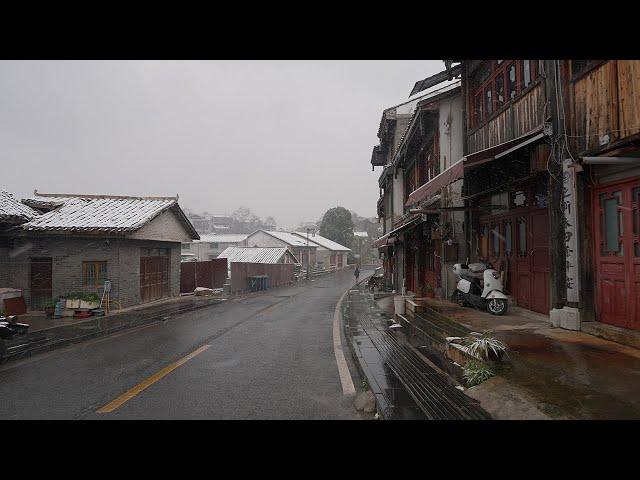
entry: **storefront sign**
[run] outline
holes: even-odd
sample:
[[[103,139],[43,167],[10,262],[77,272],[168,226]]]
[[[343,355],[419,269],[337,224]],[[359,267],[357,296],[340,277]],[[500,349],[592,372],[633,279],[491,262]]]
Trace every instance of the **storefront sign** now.
[[[575,184],[575,169],[570,166],[573,161],[571,158],[563,160],[563,193],[562,208],[564,213],[565,225],[565,241],[567,296],[567,302],[577,303],[579,300],[579,292],[580,288],[579,281],[578,246],[578,229],[576,211],[576,202],[577,198]]]

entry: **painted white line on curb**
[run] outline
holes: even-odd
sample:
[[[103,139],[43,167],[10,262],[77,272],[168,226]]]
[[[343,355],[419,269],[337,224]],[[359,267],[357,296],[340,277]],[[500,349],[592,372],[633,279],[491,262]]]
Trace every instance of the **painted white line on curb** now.
[[[349,292],[350,288],[349,287],[342,295],[338,301],[334,314],[333,325],[333,345],[341,383],[344,396],[355,395],[355,389],[347,364],[344,354],[341,342],[340,327],[342,320],[341,306],[344,298]]]

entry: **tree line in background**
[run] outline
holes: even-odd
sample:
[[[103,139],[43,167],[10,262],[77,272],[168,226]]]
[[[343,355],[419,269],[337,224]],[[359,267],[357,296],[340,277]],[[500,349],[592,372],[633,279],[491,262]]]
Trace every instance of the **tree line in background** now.
[[[269,230],[275,230],[277,225],[273,216],[267,216],[264,221],[256,215],[247,207],[242,206],[231,214],[231,223],[230,227],[231,233],[251,233],[258,229]]]
[[[360,247],[358,238],[354,238],[353,231],[363,231],[368,233],[368,241],[372,241],[378,237],[379,229],[377,218],[360,217],[357,213],[342,207],[335,207],[326,211],[322,217],[316,222],[302,222],[294,230],[304,232],[308,228],[312,228],[321,235],[354,250],[359,251]],[[247,207],[241,206],[228,216],[228,233],[248,234],[260,229],[267,230],[277,230],[277,224],[274,217],[268,216],[263,220],[255,214]],[[187,213],[191,215],[191,211],[187,209]],[[209,215],[205,211],[203,215]]]

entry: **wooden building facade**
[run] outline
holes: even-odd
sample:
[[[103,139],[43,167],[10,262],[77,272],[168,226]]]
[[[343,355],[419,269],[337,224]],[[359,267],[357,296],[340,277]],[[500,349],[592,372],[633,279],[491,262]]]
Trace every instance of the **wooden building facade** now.
[[[462,137],[460,157],[443,159],[442,131],[443,123],[435,121],[439,104],[424,97],[417,103],[403,132],[396,127],[390,135],[396,144],[382,141],[374,150],[372,166],[385,166],[378,183],[382,190],[377,209],[384,226],[384,235],[373,244],[383,253],[385,269],[392,270],[393,287],[419,293],[428,284],[443,298],[452,290],[444,284],[455,279],[445,277],[452,261],[487,261],[503,273],[506,291],[512,304],[547,316],[556,326],[578,330],[588,321],[640,331],[640,60],[445,60],[449,79],[459,75],[458,94],[461,100]],[[417,83],[412,94],[431,83],[427,79]]]

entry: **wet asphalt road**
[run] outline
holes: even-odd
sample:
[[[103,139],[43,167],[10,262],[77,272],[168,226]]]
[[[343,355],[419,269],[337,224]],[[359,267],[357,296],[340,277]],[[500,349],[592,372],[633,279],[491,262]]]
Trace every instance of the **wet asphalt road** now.
[[[352,268],[302,285],[276,289],[194,311],[170,319],[0,366],[0,419],[357,419],[361,417],[343,396],[333,348],[332,333],[333,315],[338,298],[355,282]],[[96,412],[132,388],[156,380],[110,413]],[[158,380],[159,372],[205,345],[210,345]]]

